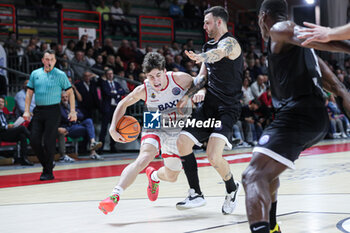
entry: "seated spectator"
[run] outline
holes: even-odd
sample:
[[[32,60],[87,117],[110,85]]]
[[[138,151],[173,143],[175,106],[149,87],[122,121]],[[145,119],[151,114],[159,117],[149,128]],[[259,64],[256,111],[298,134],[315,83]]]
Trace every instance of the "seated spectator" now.
[[[96,60],[96,62],[92,67],[93,69],[97,69],[101,71],[103,71],[104,66],[103,61],[103,57],[102,55],[98,55],[96,58],[95,62]]]
[[[85,52],[86,53],[87,53],[88,49],[92,48],[92,44],[89,40],[88,42],[88,35],[84,34],[85,35],[82,35],[80,39],[76,45],[75,46],[75,50],[80,50]]]
[[[262,74],[261,70],[255,65],[255,58],[249,58],[248,61],[248,66],[247,70],[251,71],[250,72],[250,77],[252,78],[252,82],[256,81],[258,75]]]
[[[257,79],[256,81],[252,83],[251,87],[251,91],[254,97],[254,98],[258,99],[261,95],[262,94],[266,91],[266,85],[264,83],[265,77],[262,75],[258,75]]]
[[[89,72],[84,72],[82,80],[76,84],[76,88],[77,90],[80,94],[82,98],[82,100],[78,102],[79,108],[82,112],[86,118],[93,118],[94,112],[95,110],[100,109],[100,101],[98,95],[97,88],[98,84],[97,75],[93,73]]]
[[[95,57],[95,58],[102,53],[102,44],[101,42],[97,37],[94,41],[93,48],[94,52],[93,57]]]
[[[184,66],[182,66],[182,57],[180,54],[176,55],[175,54],[174,64],[173,62],[174,68],[178,69],[178,71],[185,72],[186,72],[186,68],[185,70]]]
[[[79,51],[79,50],[75,52],[75,55],[73,59],[72,58],[72,62],[75,62],[72,64],[72,68],[74,72],[74,80],[82,80],[84,72],[86,71],[86,67],[90,66],[89,65],[84,55],[85,55],[83,51]],[[75,63],[77,64],[74,64]]]
[[[145,73],[142,72],[140,73],[138,78],[139,82],[143,83],[146,79],[147,78],[145,74]]]
[[[75,42],[73,40],[69,40],[67,44],[67,46],[64,52],[65,55],[67,55],[68,59],[71,60],[74,58],[75,52],[74,53],[75,49]]]
[[[138,80],[138,76],[141,71],[138,69],[135,62],[130,62],[126,71],[125,74],[126,77],[132,80],[136,80],[136,81]]]
[[[72,78],[70,77],[68,77],[68,79],[71,84],[74,94],[76,102],[77,105],[78,103],[83,101],[82,97],[80,93],[77,89],[74,83]]]
[[[121,86],[118,82],[114,81],[114,74],[112,69],[108,69],[105,73],[107,80],[102,82],[101,85],[102,105],[101,109],[102,113],[102,121],[100,134],[98,139],[104,144],[101,148],[101,153],[105,142],[105,138],[107,134],[107,128],[109,123],[111,122],[114,111],[119,102],[123,98],[121,97],[127,93]],[[115,143],[116,143],[110,136],[110,152],[116,152]]]
[[[253,146],[255,146],[262,133],[263,129],[258,117],[255,113],[259,110],[260,106],[260,102],[256,100],[252,100],[248,105],[242,106],[242,110],[240,118],[240,120],[242,123],[244,133],[244,137],[246,140],[246,142]]]
[[[61,59],[58,63],[57,61],[58,64],[58,68],[64,72],[66,73],[67,77],[71,77],[73,80],[75,76],[74,77],[74,72],[69,63],[68,62],[68,57],[65,53],[62,57],[62,61]]]
[[[243,97],[242,102],[243,100],[243,105],[247,105],[251,102],[250,101],[254,99],[254,97],[252,93],[251,88],[249,84],[249,78],[245,77],[243,81],[242,89],[243,95]]]
[[[22,165],[28,166],[32,166],[33,164],[27,158],[27,139],[29,139],[30,135],[30,133],[27,128],[22,125],[16,127],[12,124],[8,124],[8,119],[7,121],[8,116],[3,111],[5,107],[5,101],[4,97],[0,97],[0,143],[1,141],[8,142],[20,142],[20,153],[19,157],[15,158],[15,163],[18,163]]]
[[[113,55],[115,54],[115,50],[113,44],[113,42],[111,38],[106,38],[104,42],[104,47],[103,45],[101,54],[106,58],[109,55]]]
[[[88,63],[88,64],[91,68],[96,62],[94,58],[93,59],[94,50],[91,48],[90,47],[87,51],[85,58],[85,59]]]
[[[9,55],[15,55],[16,53],[17,44],[16,33],[14,32],[9,32],[8,37],[5,41],[4,46],[5,49],[6,47],[8,54]]]
[[[103,18],[103,21],[108,22],[109,20],[109,14],[107,13],[110,13],[110,9],[109,7],[105,5],[105,0],[101,0],[99,5],[96,9],[96,11],[100,13]],[[102,14],[105,13],[107,14]]]
[[[22,89],[18,92],[16,93],[15,98],[15,104],[16,102],[15,108],[15,112],[16,116],[22,116],[24,112],[25,108],[25,102],[27,86],[29,80],[25,80],[23,84]],[[35,104],[35,94],[34,92],[30,107],[30,113],[32,113],[36,105]]]
[[[120,1],[119,0],[115,0],[113,3],[113,5],[111,8],[111,13],[113,13],[111,16],[112,34],[114,35],[116,31],[117,28],[119,28],[122,32],[124,36],[132,36],[134,33],[131,27],[131,25],[128,19],[125,18],[124,13],[120,5]]]
[[[165,56],[165,60],[166,62],[165,67],[167,71],[180,71],[175,67],[175,63],[173,57],[171,55],[167,55]],[[175,68],[176,70],[173,69]]]
[[[330,114],[331,119],[334,119],[341,135],[341,137],[346,138],[348,137],[347,132],[349,126],[349,121],[346,117],[341,111],[337,105],[333,94],[330,94],[329,98],[328,99],[328,103],[327,107],[328,111],[332,114]]]
[[[144,56],[144,53],[138,48],[137,43],[136,41],[131,41],[131,49],[134,59],[135,62],[140,65],[142,64]]]
[[[181,50],[178,43],[176,41],[172,41],[171,46],[169,49],[171,53],[171,55],[175,56],[180,54],[181,52]]]
[[[95,131],[92,119],[90,118],[85,118],[81,111],[76,107],[77,117],[77,121],[73,122],[69,121],[68,117],[69,111],[70,113],[70,108],[68,100],[68,96],[66,92],[62,92],[61,99],[60,110],[61,108],[61,124],[58,130],[59,134],[61,135],[59,140],[60,144],[60,152],[61,156],[60,161],[65,162],[74,162],[74,159],[70,158],[69,156],[65,154],[64,137],[67,136],[73,138],[85,137],[87,136],[90,141],[90,147],[89,145],[90,155],[90,159],[103,160],[103,157],[102,157],[96,153],[96,150],[102,146],[102,143],[95,140]],[[63,143],[62,140],[62,134],[63,136]]]
[[[272,100],[271,90],[270,87],[267,87],[266,91],[262,94],[260,96],[258,99],[261,103],[263,106],[267,107],[268,110],[272,113],[273,113],[273,109]]]
[[[122,40],[121,44],[116,54],[118,57],[119,55],[122,60],[122,61],[127,63],[133,60],[133,53],[131,49],[130,44],[128,40]]]
[[[120,71],[124,71],[126,66],[124,62],[121,60],[120,56],[115,56],[115,69],[116,73]]]

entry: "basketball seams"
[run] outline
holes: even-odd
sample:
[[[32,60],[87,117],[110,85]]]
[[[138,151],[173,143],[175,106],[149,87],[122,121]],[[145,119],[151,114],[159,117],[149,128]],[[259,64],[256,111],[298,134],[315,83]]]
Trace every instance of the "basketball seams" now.
[[[135,140],[140,133],[141,129],[141,127],[138,121],[132,116],[124,115],[119,121],[116,128],[117,132],[126,139],[126,142],[131,142]],[[125,133],[123,132],[124,130],[125,132]]]
[[[119,129],[118,127],[118,132],[133,124],[138,123],[137,119],[136,121],[134,121],[130,123],[122,128]]]

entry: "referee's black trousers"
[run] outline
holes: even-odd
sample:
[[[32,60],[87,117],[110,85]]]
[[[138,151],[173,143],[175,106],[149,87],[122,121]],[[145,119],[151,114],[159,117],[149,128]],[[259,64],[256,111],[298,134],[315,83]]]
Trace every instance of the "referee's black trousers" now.
[[[33,111],[34,115],[31,123],[32,123],[31,135],[30,140],[32,148],[34,151],[43,167],[43,172],[48,174],[52,173],[53,167],[54,156],[56,149],[56,141],[61,114],[59,104],[56,105],[38,106]]]

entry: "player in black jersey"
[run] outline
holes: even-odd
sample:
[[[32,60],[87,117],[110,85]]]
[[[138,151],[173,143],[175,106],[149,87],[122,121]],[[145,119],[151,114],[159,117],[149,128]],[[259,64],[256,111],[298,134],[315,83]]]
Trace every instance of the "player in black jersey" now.
[[[239,118],[241,110],[240,103],[243,73],[243,58],[240,45],[228,31],[227,27],[228,13],[223,7],[215,6],[205,11],[204,28],[212,40],[208,41],[203,48],[203,53],[197,54],[186,51],[187,56],[198,63],[202,63],[199,75],[204,77],[203,82],[205,89],[200,92],[206,92],[203,104],[193,111],[191,120],[198,121],[205,121],[209,119],[221,120],[221,124],[211,128],[189,127],[185,127],[181,133],[177,141],[178,148],[183,164],[184,170],[189,182],[191,188],[188,196],[183,202],[177,203],[177,209],[183,209],[197,207],[205,204],[203,196],[201,192],[199,184],[196,160],[192,149],[195,144],[199,146],[204,142],[208,142],[206,150],[210,164],[215,168],[225,182],[227,192],[222,209],[222,214],[228,214],[232,213],[236,205],[236,197],[241,187],[240,182],[235,182],[228,163],[222,156],[225,145],[231,148],[232,146],[233,126]],[[198,89],[194,88],[190,88],[187,93],[178,104],[180,112],[183,105]]]
[[[300,27],[288,20],[288,7],[285,0],[265,0],[261,6],[259,14],[259,24],[262,36],[268,43],[269,77],[271,85],[272,99],[276,112],[274,121],[266,128],[253,151],[253,157],[242,177],[243,184],[246,194],[246,209],[251,231],[255,233],[276,233],[281,232],[276,220],[277,190],[279,186],[279,175],[288,168],[294,168],[294,162],[302,151],[323,139],[328,130],[329,121],[322,94],[321,83],[332,92],[341,91],[342,86],[337,86],[335,77],[324,63],[318,59],[311,47],[322,50],[343,52],[350,51],[350,47],[347,42],[336,41],[323,44],[319,43],[310,44],[308,48],[301,46],[302,40],[298,39]]]

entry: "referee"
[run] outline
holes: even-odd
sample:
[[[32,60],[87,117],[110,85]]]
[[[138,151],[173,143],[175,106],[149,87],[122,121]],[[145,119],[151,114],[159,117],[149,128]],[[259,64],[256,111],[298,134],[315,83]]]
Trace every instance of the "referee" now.
[[[33,112],[32,127],[30,141],[32,147],[39,160],[43,167],[43,171],[40,177],[40,180],[50,180],[54,179],[53,172],[54,162],[54,157],[56,142],[57,131],[60,121],[60,109],[59,104],[61,100],[61,93],[63,89],[68,93],[70,104],[70,112],[68,116],[70,121],[76,121],[77,118],[75,110],[75,97],[69,81],[65,73],[62,71],[54,67],[56,62],[55,53],[52,49],[45,51],[42,60],[44,67],[34,70],[31,74],[27,87],[28,87],[25,102],[25,110],[23,115],[23,119],[30,120],[30,106],[33,94],[35,91],[35,98],[36,106]]]

